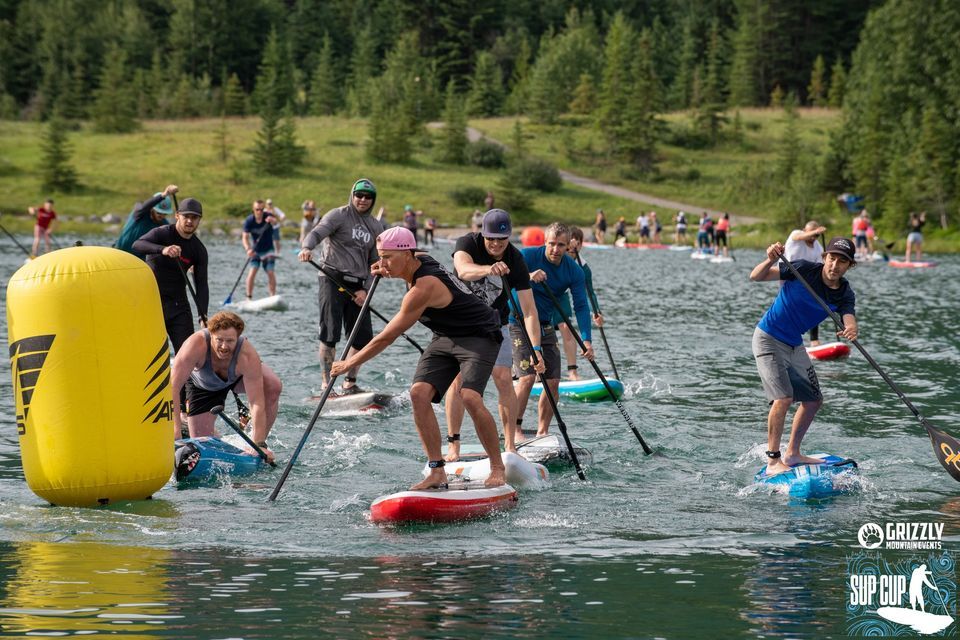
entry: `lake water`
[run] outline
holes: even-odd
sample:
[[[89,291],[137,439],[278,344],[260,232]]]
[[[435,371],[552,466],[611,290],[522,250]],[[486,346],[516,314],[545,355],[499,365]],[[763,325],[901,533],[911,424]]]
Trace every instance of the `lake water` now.
[[[169,485],[149,500],[93,509],[51,507],[28,490],[20,467],[10,376],[0,376],[0,636],[61,636],[109,634],[127,638],[506,637],[843,637],[847,631],[847,558],[859,550],[857,531],[866,522],[928,522],[945,524],[944,549],[956,549],[960,508],[956,483],[938,465],[922,427],[862,357],[817,365],[826,401],[806,440],[808,450],[844,454],[858,459],[863,477],[857,492],[820,503],[797,502],[751,484],[764,460],[766,407],[749,345],[754,325],[776,293],[776,283],[749,283],[748,272],[763,257],[759,251],[738,251],[733,264],[711,264],[671,251],[586,250],[608,323],[607,335],[627,388],[624,405],[655,454],[646,456],[613,404],[562,404],[562,413],[574,441],[594,454],[584,483],[568,468],[555,469],[550,490],[522,493],[516,509],[490,519],[457,525],[392,528],[371,525],[365,515],[375,497],[404,488],[417,478],[424,461],[406,402],[386,416],[322,416],[275,504],[265,501],[280,474],[271,471],[222,486],[181,490]],[[934,269],[913,272],[867,263],[848,274],[857,293],[862,343],[935,426],[960,434],[960,344],[956,303],[960,296],[960,258],[948,256]],[[315,272],[288,251],[277,268],[280,290],[292,304],[286,313],[247,314],[248,337],[286,384],[271,444],[281,462],[288,460],[315,408],[302,400],[318,390]],[[361,370],[361,386],[401,394],[411,380],[417,353],[400,340]],[[212,302],[223,301],[245,259],[237,244],[210,242]],[[388,317],[396,310],[403,290],[400,281],[384,280],[372,305]],[[0,272],[7,279],[23,261],[12,246],[0,258]],[[419,326],[411,334],[424,345],[430,336]],[[488,407],[495,407],[493,384],[487,391]],[[448,260],[449,246],[432,252]],[[468,422],[464,440],[475,441]]]

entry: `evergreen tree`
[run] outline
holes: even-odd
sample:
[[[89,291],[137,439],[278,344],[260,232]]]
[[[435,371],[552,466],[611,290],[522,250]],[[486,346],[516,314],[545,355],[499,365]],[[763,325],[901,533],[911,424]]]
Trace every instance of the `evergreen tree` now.
[[[689,19],[684,22],[680,46],[678,70],[671,89],[671,105],[677,109],[686,109],[696,104],[694,99],[693,90],[699,45],[694,32],[693,20]]]
[[[377,89],[380,66],[376,51],[376,44],[371,27],[367,25],[354,37],[351,59],[350,72],[347,84],[348,88],[348,106],[351,116],[365,117],[371,114],[371,104],[372,98]]]
[[[761,56],[760,45],[760,27],[758,23],[758,14],[765,3],[740,0],[736,3],[737,9],[737,26],[733,41],[733,51],[730,69],[728,105],[733,106],[753,106],[760,103],[760,94],[758,77],[758,62]]]
[[[716,145],[719,140],[721,127],[726,123],[727,119],[724,113],[725,100],[723,96],[724,90],[721,79],[722,75],[722,46],[719,22],[714,19],[711,28],[706,60],[707,64],[701,97],[698,106],[696,121],[697,128],[703,133],[712,145]]]
[[[526,111],[535,122],[554,123],[560,114],[566,111],[581,73],[588,73],[595,76],[600,72],[597,63],[600,57],[599,37],[590,15],[583,17],[573,8],[567,15],[567,30],[556,35],[549,33],[542,38],[540,50],[530,74],[529,92]]]
[[[798,128],[799,116],[796,109],[796,98],[791,92],[786,101],[784,107],[784,117],[785,121],[784,132],[779,144],[777,166],[778,177],[782,184],[787,184],[794,175],[801,158],[802,151]]]
[[[597,108],[597,88],[591,75],[587,73],[582,73],[569,106],[569,110],[573,113],[581,115],[589,115]]]
[[[279,164],[275,172],[276,175],[288,175],[294,168],[302,165],[306,156],[306,148],[298,143],[295,121],[292,107],[288,105],[285,109],[282,119],[280,123],[277,136]]]
[[[186,74],[180,74],[179,78],[174,86],[173,98],[171,102],[171,116],[176,119],[182,119],[194,117],[197,115],[193,99],[193,86],[190,77]]]
[[[624,122],[634,79],[632,61],[636,44],[636,34],[622,12],[617,12],[607,33],[604,51],[604,63],[596,113],[596,127],[606,136],[609,147],[614,154],[619,154],[620,130]]]
[[[456,94],[455,86],[452,81],[447,84],[443,119],[444,127],[438,157],[441,162],[453,164],[464,164],[465,156],[469,142],[466,129],[467,125],[463,99]]]
[[[329,34],[324,34],[322,47],[311,79],[309,99],[309,114],[314,115],[333,115],[340,106],[340,86],[336,73],[332,40]]]
[[[532,53],[529,41],[525,37],[520,39],[520,43],[509,85],[510,89],[504,112],[513,114],[522,113],[526,110],[529,92],[529,80],[530,62]]]
[[[923,109],[920,133],[913,151],[910,163],[917,178],[916,190],[914,194],[918,201],[938,214],[942,228],[947,228],[947,211],[953,206],[956,166],[953,160],[955,153],[955,142],[951,128],[935,106],[927,104]]]
[[[86,118],[88,97],[87,93],[85,72],[82,64],[75,64],[68,80],[59,97],[57,109],[62,117],[67,120],[81,120]]]
[[[128,133],[139,127],[137,116],[137,102],[132,90],[126,63],[126,54],[116,45],[111,45],[107,51],[98,87],[95,93],[95,100],[92,110],[92,114],[95,131],[102,133]]]
[[[236,73],[231,73],[223,88],[223,107],[225,116],[240,116],[244,115],[245,111],[246,96],[240,83],[239,78]]]
[[[830,107],[836,108],[840,108],[843,103],[846,81],[846,72],[842,61],[839,57],[835,62],[831,70],[830,83],[827,102]]]
[[[253,164],[257,174],[266,175],[285,176],[302,163],[306,150],[297,144],[295,126],[292,116],[292,107],[286,107],[282,121],[280,112],[272,109],[270,101],[265,101],[261,114],[261,128],[257,134],[253,151]]]
[[[478,54],[466,100],[467,113],[472,116],[487,117],[499,115],[503,107],[504,93],[502,71],[491,53],[487,51],[483,51]]]
[[[773,108],[780,108],[784,106],[785,93],[779,84],[777,84],[771,93],[770,98],[770,106]]]
[[[824,107],[828,105],[827,96],[827,91],[825,77],[825,62],[822,55],[818,55],[816,59],[811,73],[810,82],[807,89],[807,94],[808,104],[818,107]]]
[[[289,53],[289,47],[286,40],[281,40],[275,27],[270,32],[264,49],[253,95],[254,108],[262,115],[267,112],[282,113],[288,105],[292,105],[294,101],[295,89],[292,64]]]
[[[136,108],[137,118],[141,120],[150,119],[153,115],[156,108],[156,98],[152,86],[150,85],[148,71],[141,68],[134,71],[132,82],[132,86],[136,97]]]
[[[654,68],[650,30],[644,30],[639,38],[635,57],[631,66],[632,77],[627,85],[627,106],[619,132],[621,139],[619,145],[624,158],[643,173],[648,173],[654,170],[656,158],[656,145],[662,126],[656,117],[660,107],[659,97],[662,93],[662,88]]]
[[[170,118],[173,110],[172,95],[169,89],[170,85],[168,67],[162,53],[157,49],[152,55],[150,68],[146,75],[147,86],[150,96],[146,97],[142,95],[138,96],[138,102],[143,101],[145,105],[149,103],[149,109],[152,117],[159,118]]]
[[[52,114],[48,122],[43,136],[41,172],[42,176],[42,187],[44,191],[71,191],[78,186],[77,173],[70,163],[71,151],[67,136],[67,125],[56,109]]]

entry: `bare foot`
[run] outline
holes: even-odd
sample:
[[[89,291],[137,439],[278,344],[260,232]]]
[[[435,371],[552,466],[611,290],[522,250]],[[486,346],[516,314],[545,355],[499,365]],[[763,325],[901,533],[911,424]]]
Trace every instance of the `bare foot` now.
[[[495,467],[491,466],[490,474],[483,484],[487,487],[497,487],[506,484],[505,477],[505,467]]]
[[[782,461],[778,460],[767,465],[766,472],[766,477],[769,477],[781,474],[786,472],[791,471],[791,467],[785,464]]]
[[[548,431],[546,429],[542,430],[538,429],[537,434],[536,432],[536,437],[542,437],[548,435]]]
[[[576,381],[580,380],[580,377],[577,371],[573,370],[569,370],[567,374],[567,379],[571,381]]]
[[[514,443],[510,443],[510,444],[505,443],[504,450],[504,452],[508,452],[517,453],[517,448],[515,444]]]
[[[824,463],[822,459],[801,455],[793,455],[785,454],[783,457],[783,462],[791,467],[799,465],[815,465]]]
[[[821,341],[819,340],[813,340],[810,342],[810,346],[813,347],[819,346],[821,345]]]
[[[448,462],[455,462],[459,460],[460,442],[456,441],[457,442],[448,443],[447,452],[445,456],[444,455],[444,460]]]
[[[411,486],[409,490],[421,490],[433,488],[441,488],[447,486],[447,477],[443,468],[434,468],[436,469],[431,469],[427,477],[423,480]]]

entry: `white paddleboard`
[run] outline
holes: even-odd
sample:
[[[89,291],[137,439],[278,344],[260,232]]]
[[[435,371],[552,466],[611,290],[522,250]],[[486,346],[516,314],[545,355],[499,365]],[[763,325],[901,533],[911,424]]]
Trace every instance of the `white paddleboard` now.
[[[224,307],[226,308],[242,312],[279,311],[283,311],[288,309],[288,305],[282,295],[278,294],[277,295],[251,300],[244,300],[232,302]]]
[[[549,486],[549,472],[542,464],[530,462],[518,454],[511,452],[502,452],[502,457],[505,468],[505,478],[507,483],[517,488],[526,489],[542,489]],[[484,481],[490,476],[490,465],[488,457],[480,460],[450,462],[446,463],[444,469],[451,480],[459,479],[465,481]],[[429,466],[425,465],[422,474],[426,477],[429,473]]]

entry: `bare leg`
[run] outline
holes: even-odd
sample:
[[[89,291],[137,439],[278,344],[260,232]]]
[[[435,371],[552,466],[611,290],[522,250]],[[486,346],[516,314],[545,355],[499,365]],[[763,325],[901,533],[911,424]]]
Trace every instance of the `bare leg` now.
[[[330,382],[330,371],[336,355],[335,350],[335,346],[328,346],[321,341],[319,349],[319,356],[322,368],[322,376],[323,386],[326,387]]]
[[[554,414],[552,407],[547,396],[547,390],[544,390],[539,399],[538,408],[539,415],[537,436],[543,436],[548,434],[549,427],[553,418]],[[554,398],[557,398],[559,383],[559,379],[547,379],[547,385]]]
[[[276,295],[277,284],[276,279],[275,271],[271,270],[267,271],[268,285],[268,291],[271,297],[272,296]]]
[[[249,271],[246,280],[246,295],[248,299],[252,299],[253,292],[255,279],[258,269],[259,268],[253,267]]]
[[[916,249],[917,262],[922,261],[923,250],[922,249],[922,243],[916,243]]]
[[[802,402],[794,417],[790,438],[782,461],[791,467],[800,464],[819,464],[823,461],[816,458],[804,456],[800,453],[800,445],[815,416],[822,405],[822,400]]]
[[[471,389],[461,389],[461,396],[465,407],[473,420],[479,440],[480,440],[489,459],[490,467],[490,474],[483,484],[488,487],[500,486],[505,484],[505,467],[500,453],[496,425],[492,416],[483,403],[482,395]]]
[[[905,260],[906,262],[910,262],[912,250],[912,243],[910,239],[908,239],[907,242],[906,247]]]
[[[517,400],[515,418],[515,426],[517,420],[522,420],[524,415],[535,378],[536,377],[532,374],[526,376],[520,377],[515,386]],[[523,440],[522,429],[516,429],[515,437],[519,436],[519,439]]]
[[[212,437],[218,435],[214,427],[216,416],[209,413],[206,413],[195,416],[188,416],[188,427],[191,438],[202,437]]]
[[[360,369],[360,365],[349,370],[346,377],[356,379]],[[348,357],[352,357],[360,350],[352,346],[348,351]],[[344,388],[351,388],[357,384],[353,383],[348,383],[344,382]]]
[[[571,366],[576,366],[577,362],[577,344],[569,328],[565,322],[561,322],[559,329],[562,337],[563,347],[566,362],[568,367],[567,376],[569,380],[579,380],[580,378],[576,369],[570,369]]]
[[[34,239],[32,247],[31,256],[35,257],[37,255],[39,247],[40,239],[41,228],[39,226],[35,226],[34,231]]]
[[[447,426],[447,432],[449,436],[460,434],[465,410],[460,394],[462,382],[462,376],[458,374],[445,396],[445,410]],[[451,462],[459,460],[460,448],[460,441],[457,440],[452,442],[448,442],[445,460]]]
[[[493,379],[498,392],[498,410],[503,427],[505,451],[516,452],[516,440],[515,436],[516,426],[515,422],[517,413],[516,407],[517,401],[514,390],[510,367],[504,366],[495,366],[493,370]]]
[[[410,392],[414,421],[424,450],[429,461],[442,460],[439,426],[431,402],[436,390],[430,383],[418,382],[411,387]],[[446,483],[446,474],[443,468],[429,469],[429,473],[425,479],[411,486],[410,490],[417,490],[438,487]]]
[[[768,442],[767,446],[769,451],[779,451],[783,432],[786,414],[792,402],[792,398],[788,397],[774,400],[770,407],[768,415]],[[782,473],[789,470],[789,466],[781,458],[769,459],[766,472],[768,476]]]
[[[277,418],[279,406],[279,400],[283,386],[281,381],[275,372],[267,364],[262,364],[264,395],[266,407],[267,435],[269,433]]]

